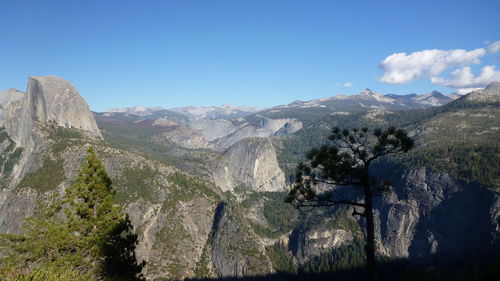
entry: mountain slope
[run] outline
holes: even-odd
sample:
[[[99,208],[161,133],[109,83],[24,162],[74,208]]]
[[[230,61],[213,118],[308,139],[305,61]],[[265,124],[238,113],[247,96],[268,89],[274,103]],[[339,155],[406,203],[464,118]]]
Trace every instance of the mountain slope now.
[[[161,109],[136,108],[117,112],[95,113],[96,122],[74,88],[61,78],[30,78],[31,86],[26,94],[11,89],[0,93],[0,154],[1,182],[0,195],[0,232],[19,232],[23,217],[36,213],[36,201],[44,202],[70,185],[89,145],[95,146],[113,180],[118,202],[125,207],[139,236],[138,256],[148,262],[144,274],[149,279],[175,279],[188,277],[247,276],[270,273],[280,268],[276,256],[286,260],[289,267],[301,270],[314,270],[327,259],[335,257],[335,264],[359,265],[362,256],[363,222],[352,217],[348,208],[325,209],[299,213],[283,203],[283,191],[286,187],[284,171],[289,175],[308,149],[324,143],[333,126],[350,127],[393,125],[406,128],[416,140],[417,147],[404,158],[393,158],[378,162],[374,167],[376,174],[389,178],[394,184],[394,192],[376,199],[378,253],[387,257],[426,259],[435,255],[460,258],[486,249],[495,250],[500,204],[497,189],[499,147],[497,122],[499,115],[498,84],[470,94],[442,106],[432,106],[448,101],[438,93],[397,97],[365,91],[357,96],[322,99],[311,102],[298,102],[233,119],[226,116],[215,116],[229,119],[192,119],[180,113]],[[212,146],[223,139],[226,149]],[[98,124],[100,132],[95,132],[92,124]],[[21,128],[12,124],[28,124]],[[401,111],[396,109],[419,108]]]
[[[226,275],[231,276],[244,276],[271,273],[272,268],[263,245],[240,212],[236,202],[222,194],[221,190],[208,180],[209,176],[203,173],[192,176],[164,161],[153,160],[132,152],[114,147],[87,129],[86,123],[74,123],[83,118],[76,116],[60,116],[61,112],[73,113],[72,109],[60,110],[52,104],[76,98],[77,92],[63,80],[51,77],[42,79],[41,85],[31,86],[26,96],[35,93],[35,98],[29,98],[31,111],[35,113],[30,132],[31,147],[28,153],[20,143],[15,142],[4,129],[0,129],[2,160],[2,178],[12,181],[0,189],[0,233],[19,233],[24,218],[36,213],[37,202],[44,202],[54,195],[61,194],[65,188],[71,184],[85,156],[86,147],[90,145],[95,147],[113,181],[118,203],[124,206],[139,236],[137,256],[147,262],[144,273],[147,278],[152,280],[157,278],[180,279],[185,277]],[[247,244],[238,243],[234,246],[244,247],[243,251],[224,252],[227,243],[241,239]],[[215,211],[221,201],[226,202],[225,218],[218,221]],[[17,97],[1,99],[10,105],[25,97],[14,91],[7,91]],[[246,265],[242,270],[225,266],[235,260]],[[13,169],[24,169],[26,173],[20,176],[9,173]],[[154,129],[154,120],[141,120],[147,123]],[[5,119],[5,123],[25,121]],[[86,117],[95,124],[89,111]],[[128,148],[132,147],[126,139],[123,144]],[[247,229],[244,235],[240,232],[241,228]],[[38,77],[29,83],[38,83]],[[30,161],[18,161],[24,157]],[[206,259],[214,261],[207,264]],[[138,131],[128,131],[133,134]]]

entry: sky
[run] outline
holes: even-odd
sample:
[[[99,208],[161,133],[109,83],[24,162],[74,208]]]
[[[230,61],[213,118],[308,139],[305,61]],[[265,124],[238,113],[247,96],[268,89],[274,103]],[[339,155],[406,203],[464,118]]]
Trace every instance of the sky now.
[[[450,1],[416,1],[252,0],[165,0],[161,1],[91,0],[0,0],[0,90],[16,88],[25,92],[28,76],[57,75],[72,83],[94,111],[104,111],[109,108],[136,106],[160,106],[166,108],[194,105],[209,106],[227,104],[265,107],[341,94],[354,95],[366,88],[385,94],[427,93],[436,90],[446,93],[461,92],[483,87],[493,80],[500,80],[500,0]]]

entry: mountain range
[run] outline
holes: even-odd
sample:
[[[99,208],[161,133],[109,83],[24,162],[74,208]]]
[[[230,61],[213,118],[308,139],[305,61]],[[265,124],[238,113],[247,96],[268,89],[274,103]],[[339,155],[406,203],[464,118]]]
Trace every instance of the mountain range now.
[[[500,210],[499,153],[500,83],[494,82],[484,89],[461,96],[447,96],[435,91],[425,95],[383,95],[367,89],[355,96],[338,96],[307,101],[300,101],[265,109],[232,106],[175,108],[141,107],[114,109],[99,113],[90,111],[85,101],[68,81],[55,76],[29,77],[26,94],[11,88],[0,93],[0,233],[19,233],[24,219],[37,213],[36,202],[45,202],[71,184],[84,158],[86,147],[93,146],[103,160],[117,193],[117,202],[125,208],[139,237],[137,256],[146,262],[144,274],[148,280],[180,279],[198,277],[238,277],[313,270],[332,257],[340,264],[356,264],[362,252],[363,222],[350,215],[352,210],[340,208],[299,211],[283,203],[296,163],[303,160],[308,149],[325,143],[332,127],[385,127],[392,125],[405,128],[416,142],[416,148],[403,158],[396,157],[377,162],[373,169],[377,175],[390,179],[394,191],[377,198],[375,204],[377,253],[385,258],[417,260],[423,263],[436,260],[461,262],[472,256],[479,258],[498,253]],[[355,199],[357,194],[345,193]]]

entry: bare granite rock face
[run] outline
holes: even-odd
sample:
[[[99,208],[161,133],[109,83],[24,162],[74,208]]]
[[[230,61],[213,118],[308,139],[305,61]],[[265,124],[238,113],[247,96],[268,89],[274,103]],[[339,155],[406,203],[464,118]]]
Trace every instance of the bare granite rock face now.
[[[223,119],[195,119],[190,121],[190,126],[197,130],[201,132],[208,141],[212,141],[219,138],[226,136],[234,132],[237,127],[233,125],[231,121]]]
[[[278,165],[274,148],[270,140],[266,138],[247,138],[238,142],[223,153],[223,157],[218,163],[213,175],[214,183],[224,191],[232,191],[237,188],[241,188],[256,191],[284,191],[286,187],[284,174]]]
[[[477,184],[470,184],[456,180],[446,173],[437,172],[427,168],[422,168],[406,171],[393,177],[394,187],[394,192],[376,200],[375,206],[376,210],[376,236],[379,241],[379,251],[391,257],[412,258],[426,257],[436,254],[457,258],[462,258],[472,253],[489,248],[495,234],[499,229],[499,211],[500,199],[499,192],[484,187]]]
[[[242,214],[238,214],[235,209],[224,204],[219,204],[216,211],[211,240],[212,253],[211,257],[216,272],[219,277],[240,277],[271,274],[274,271],[270,259],[265,253],[265,249],[263,244],[259,242],[250,226],[241,222]]]
[[[209,143],[203,135],[197,131],[186,125],[181,124],[164,118],[160,118],[153,121],[152,126],[163,127],[164,129],[162,132],[157,134],[154,138],[155,140],[160,142],[169,141],[174,143],[179,146],[184,148],[195,149],[210,149],[215,151],[220,150],[215,144]]]
[[[0,93],[0,105],[5,109],[0,115],[0,124],[5,127],[10,137],[19,145],[25,147],[29,143],[33,127],[36,122],[46,123],[51,122],[59,126],[67,128],[74,128],[82,130],[90,136],[102,138],[101,134],[91,113],[87,104],[74,87],[67,81],[61,78],[53,76],[44,76],[40,77],[30,77],[28,83],[28,88],[26,94],[13,90],[8,90]]]
[[[231,146],[237,142],[243,139],[251,137],[260,137],[271,138],[269,137],[291,134],[301,129],[303,125],[302,122],[295,119],[283,118],[285,119],[276,119],[264,118],[259,121],[258,125],[254,124],[244,123],[242,124],[231,133],[227,135],[214,140],[214,142],[221,146],[226,148]]]
[[[27,94],[28,102],[28,108],[27,112],[33,121],[44,122],[53,122],[59,126],[67,128],[75,128],[83,131],[91,136],[102,138],[101,134],[85,100],[81,97],[76,89],[67,81],[61,78],[53,76],[44,76],[40,77],[29,77]]]
[[[310,258],[329,252],[333,249],[346,245],[352,242],[354,238],[354,234],[352,232],[343,229],[326,227],[320,224],[318,224],[313,227],[305,229],[296,229],[291,233],[288,241],[289,245],[288,246],[292,251],[299,264],[305,264]]]
[[[39,132],[38,123],[45,124],[49,123],[68,128],[73,128],[81,130],[85,134],[94,138],[102,138],[101,134],[86,102],[69,82],[61,78],[53,76],[44,76],[40,77],[30,77],[28,83],[28,88],[26,94],[12,89],[0,93],[0,105],[1,109],[0,118],[0,127],[4,127],[8,135],[15,143],[17,147],[23,147],[23,152],[12,173],[13,184],[16,184],[30,169],[33,165],[38,147],[43,147],[44,139],[43,132]]]

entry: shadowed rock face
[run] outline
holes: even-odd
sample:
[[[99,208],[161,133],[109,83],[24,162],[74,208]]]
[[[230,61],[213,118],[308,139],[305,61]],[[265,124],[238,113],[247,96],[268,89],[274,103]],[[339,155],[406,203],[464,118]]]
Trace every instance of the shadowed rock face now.
[[[238,214],[230,207],[220,204],[217,208],[212,231],[212,238],[211,245],[213,250],[211,256],[216,271],[219,277],[240,277],[260,275],[265,275],[273,272],[271,261],[265,254],[264,246],[258,242],[251,229],[248,225],[241,223],[242,214]]]
[[[255,191],[284,191],[286,185],[283,171],[279,168],[274,148],[268,138],[247,138],[236,143],[223,154],[223,159],[218,164],[216,169],[213,174],[214,182],[224,191],[232,191],[236,188],[243,188]]]
[[[395,188],[394,192],[376,200],[376,209],[379,241],[381,241],[380,250],[391,257],[417,258],[426,257],[436,254],[456,258],[465,258],[469,255],[489,248],[495,232],[498,227],[498,211],[500,202],[498,193],[479,185],[466,183],[457,181],[447,174],[433,171],[425,168],[420,168],[402,173],[393,177]]]

